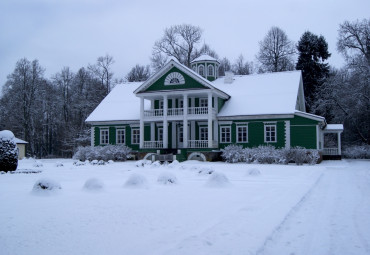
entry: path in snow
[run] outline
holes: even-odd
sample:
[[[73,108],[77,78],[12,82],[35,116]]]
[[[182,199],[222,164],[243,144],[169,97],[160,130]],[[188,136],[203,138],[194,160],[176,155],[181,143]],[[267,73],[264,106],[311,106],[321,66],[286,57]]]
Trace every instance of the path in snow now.
[[[286,219],[279,228],[260,250],[259,254],[269,255],[280,254],[294,255],[303,254],[327,255],[332,254],[360,255],[370,254],[370,169],[354,162],[353,163],[336,167],[328,167],[317,185]]]

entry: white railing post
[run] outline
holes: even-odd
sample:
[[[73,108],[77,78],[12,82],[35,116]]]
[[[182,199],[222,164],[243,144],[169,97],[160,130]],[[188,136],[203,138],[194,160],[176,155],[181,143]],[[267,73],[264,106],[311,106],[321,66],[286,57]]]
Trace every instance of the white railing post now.
[[[183,124],[183,147],[186,148],[188,147],[188,118],[187,114],[188,108],[188,95],[186,94],[184,94],[183,99],[183,111],[184,115]]]
[[[144,98],[142,97],[140,97],[140,132],[139,130],[140,138],[140,148],[143,148],[144,144]]]
[[[339,132],[337,133],[338,137],[337,141],[338,143],[338,155],[341,155],[341,133]]]
[[[212,148],[213,135],[212,120],[212,94],[210,91],[208,94],[208,148]]]

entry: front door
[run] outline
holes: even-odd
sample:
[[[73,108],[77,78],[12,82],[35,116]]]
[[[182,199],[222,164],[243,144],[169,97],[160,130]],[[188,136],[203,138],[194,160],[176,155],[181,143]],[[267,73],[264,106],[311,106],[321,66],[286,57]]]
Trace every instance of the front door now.
[[[179,148],[183,148],[183,126],[182,124],[178,124],[177,127],[177,147]]]

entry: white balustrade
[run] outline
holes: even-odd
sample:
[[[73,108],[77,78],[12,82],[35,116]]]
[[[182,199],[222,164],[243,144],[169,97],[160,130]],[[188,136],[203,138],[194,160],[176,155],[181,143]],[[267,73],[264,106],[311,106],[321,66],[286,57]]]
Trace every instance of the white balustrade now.
[[[207,148],[208,146],[208,140],[189,140],[188,143],[188,148]]]
[[[191,115],[203,115],[208,114],[208,107],[189,107],[188,110],[188,114]]]
[[[143,149],[144,148],[163,148],[163,141],[144,141]]]
[[[183,115],[184,111],[183,112],[183,108],[172,108],[168,109],[168,116],[176,116]]]
[[[323,151],[323,155],[340,155],[339,152],[338,148],[324,148]]]
[[[163,116],[163,109],[153,109],[149,110],[145,110],[144,112],[144,116],[147,117],[159,116]]]

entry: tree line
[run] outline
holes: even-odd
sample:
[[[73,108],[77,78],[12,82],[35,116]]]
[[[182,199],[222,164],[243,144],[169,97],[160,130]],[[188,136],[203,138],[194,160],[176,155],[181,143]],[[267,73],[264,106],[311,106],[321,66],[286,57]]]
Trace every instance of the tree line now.
[[[3,89],[3,95],[0,99],[0,130],[5,129],[13,130],[16,136],[29,142],[26,154],[39,157],[54,156],[70,157],[79,145],[88,145],[90,141],[90,130],[84,122],[87,117],[116,84],[125,81],[146,81],[150,75],[158,70],[171,58],[175,58],[181,63],[189,67],[192,60],[206,53],[220,61],[219,73],[222,77],[227,70],[239,75],[246,75],[255,73],[276,72],[295,70],[302,70],[307,112],[325,116],[328,122],[343,123],[345,127],[343,144],[370,144],[370,104],[369,99],[370,43],[369,34],[370,20],[352,21],[346,21],[339,25],[337,49],[345,57],[346,63],[343,67],[338,69],[330,66],[327,61],[331,54],[328,51],[328,45],[323,35],[316,35],[308,31],[304,32],[298,43],[292,42],[281,28],[272,27],[259,43],[259,49],[254,62],[246,60],[242,54],[232,63],[227,57],[220,57],[209,44],[202,43],[202,28],[187,24],[172,26],[165,29],[162,37],[154,43],[150,64],[144,65],[137,64],[122,79],[114,79],[114,74],[111,70],[115,60],[109,55],[99,57],[95,64],[90,64],[74,73],[69,67],[65,67],[50,78],[45,78],[45,70],[37,60],[20,59],[16,64],[14,71],[9,75]]]

